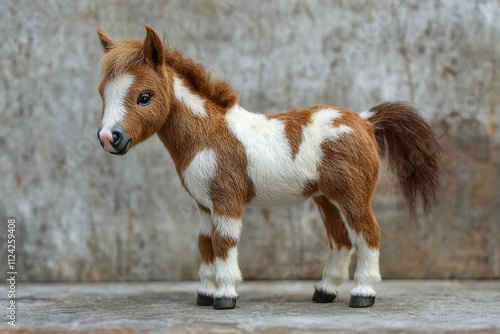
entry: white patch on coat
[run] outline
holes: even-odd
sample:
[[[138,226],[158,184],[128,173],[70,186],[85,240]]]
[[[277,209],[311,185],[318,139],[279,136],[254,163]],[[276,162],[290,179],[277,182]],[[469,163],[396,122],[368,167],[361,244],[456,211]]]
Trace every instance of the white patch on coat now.
[[[238,261],[238,252],[236,246],[229,251],[228,256],[226,260],[220,258],[216,258],[216,281],[218,285],[218,289],[214,295],[214,298],[226,297],[231,298],[237,298],[236,288],[242,280],[242,276],[239,268]]]
[[[354,274],[354,279],[356,283],[355,288],[351,290],[350,295],[353,296],[360,296],[369,297],[376,296],[376,292],[374,289],[375,284],[381,281],[379,262],[379,249],[370,248],[362,234],[358,234],[350,227],[344,214],[340,207],[336,202],[331,202],[336,206],[339,211],[349,236],[351,243],[355,246],[357,253],[357,261],[356,270]]]
[[[185,185],[191,196],[201,205],[212,210],[212,202],[210,196],[210,185],[215,176],[217,167],[217,160],[215,152],[210,149],[206,149],[197,153],[188,166],[182,173],[182,177]]]
[[[226,112],[226,118],[229,128],[236,137],[244,146],[248,161],[247,173],[253,184],[255,192],[255,196],[250,205],[255,206],[267,206],[287,204],[300,202],[304,200],[302,193],[308,181],[317,181],[319,176],[318,167],[324,157],[320,145],[326,140],[336,141],[341,135],[351,133],[352,129],[344,125],[333,127],[333,120],[342,116],[338,110],[328,108],[322,109],[313,114],[311,124],[303,128],[303,139],[295,158],[292,155],[292,150],[285,133],[285,123],[278,119],[268,119],[265,115],[250,113],[237,104]]]
[[[317,289],[328,293],[338,295],[338,289],[341,284],[349,278],[349,266],[350,260],[353,250],[346,247],[342,247],[338,249],[337,245],[333,242],[333,248],[326,261],[323,273],[322,279],[316,286]]]
[[[360,117],[366,120],[370,119],[375,113],[372,111],[364,111],[359,114]]]
[[[201,294],[207,296],[213,296],[217,290],[217,284],[215,278],[215,264],[210,264],[202,263],[199,269],[200,285],[197,291]]]
[[[125,102],[130,88],[134,81],[134,76],[130,74],[122,74],[108,81],[105,86],[104,91],[104,113],[101,125],[103,129],[110,129],[121,122],[126,114],[126,107]]]
[[[214,215],[213,219],[213,223],[214,227],[221,236],[226,238],[230,238],[234,240],[239,240],[241,231],[242,223],[241,219],[236,219],[221,215]]]
[[[208,117],[207,113],[204,106],[205,102],[204,102],[203,98],[191,92],[188,87],[185,86],[181,78],[174,76],[174,93],[175,97],[178,101],[184,105],[195,115],[203,117]]]
[[[341,135],[351,133],[352,129],[348,126],[342,125],[338,127],[333,127],[332,122],[342,116],[341,113],[333,109],[322,109],[312,114],[312,121],[310,125],[303,128],[302,141],[297,155],[295,159],[296,165],[301,166],[306,166],[307,171],[314,171],[314,180],[316,180],[318,176],[317,168],[324,156],[320,146],[325,140],[336,141]]]

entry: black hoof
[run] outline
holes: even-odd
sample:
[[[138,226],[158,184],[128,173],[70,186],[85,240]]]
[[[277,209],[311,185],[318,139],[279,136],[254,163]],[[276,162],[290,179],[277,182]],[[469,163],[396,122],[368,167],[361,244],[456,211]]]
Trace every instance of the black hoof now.
[[[220,298],[214,298],[214,303],[213,305],[214,309],[219,309],[217,310],[226,309],[234,309],[236,305],[236,302],[237,298],[234,298],[222,297]]]
[[[202,306],[212,306],[214,303],[214,299],[212,296],[208,296],[203,294],[198,293],[197,298],[197,302],[196,300],[197,305]]]
[[[332,293],[332,294],[316,289],[313,295],[312,300],[317,303],[331,303],[336,297],[336,295]]]
[[[369,307],[375,304],[375,296],[370,297],[360,296],[351,296],[349,306],[355,308],[360,308]]]

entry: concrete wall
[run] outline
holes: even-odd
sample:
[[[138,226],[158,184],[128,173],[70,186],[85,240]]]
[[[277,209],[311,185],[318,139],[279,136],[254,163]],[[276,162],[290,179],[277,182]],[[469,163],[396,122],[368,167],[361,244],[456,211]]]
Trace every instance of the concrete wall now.
[[[411,221],[388,173],[382,176],[373,205],[383,233],[382,268],[383,277],[500,277],[500,67],[500,2],[492,1],[280,1],[144,1],[50,0],[33,2],[0,2],[2,41],[0,48],[0,226],[6,226],[8,216],[17,219],[18,277],[28,281],[103,280],[155,280],[196,278],[199,259],[197,252],[197,213],[194,203],[182,189],[169,156],[156,136],[121,158],[103,153],[95,136],[101,105],[97,90],[99,79],[97,64],[102,51],[95,32],[99,26],[115,37],[144,37],[146,23],[167,34],[171,41],[217,74],[229,79],[241,92],[241,104],[248,109],[266,113],[318,103],[337,105],[361,111],[384,99],[406,99],[417,103],[424,117],[431,122],[444,147],[444,185],[439,204],[430,216]],[[328,243],[317,210],[310,201],[298,206],[263,209],[247,209],[240,250],[241,268],[246,278],[312,278],[320,275]],[[5,255],[7,233],[1,232],[0,247]],[[5,261],[0,261],[0,272],[7,272]]]

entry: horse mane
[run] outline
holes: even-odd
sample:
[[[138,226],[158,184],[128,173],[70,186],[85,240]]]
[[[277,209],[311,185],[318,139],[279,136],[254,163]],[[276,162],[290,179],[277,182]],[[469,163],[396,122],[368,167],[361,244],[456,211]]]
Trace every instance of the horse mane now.
[[[239,101],[239,96],[235,89],[226,81],[220,79],[214,80],[202,64],[196,62],[192,59],[184,56],[182,52],[166,43],[164,46],[165,64],[169,66],[178,74],[187,80],[188,85],[193,91],[197,92],[209,100],[227,110]],[[138,66],[144,60],[143,45],[141,41],[134,39],[125,39],[123,40],[115,41],[113,46],[102,58],[100,64],[100,69],[104,76],[112,76],[126,72],[129,68]]]
[[[179,74],[187,80],[193,90],[198,92],[213,102],[227,109],[233,106],[238,102],[239,98],[238,94],[228,82],[220,79],[216,80],[212,79],[211,75],[202,64],[196,62],[192,59],[184,56],[182,52],[168,44],[164,48],[165,60],[166,64],[170,66]]]

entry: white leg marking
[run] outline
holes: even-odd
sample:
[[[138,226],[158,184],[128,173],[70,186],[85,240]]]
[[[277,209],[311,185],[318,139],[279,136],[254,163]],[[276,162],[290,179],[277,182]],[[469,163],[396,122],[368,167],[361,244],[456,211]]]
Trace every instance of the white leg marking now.
[[[198,293],[208,296],[213,296],[217,288],[217,284],[215,278],[215,265],[213,264],[202,263],[199,269],[200,285],[198,289]],[[210,214],[199,209],[200,215],[200,235],[210,237],[212,223],[212,219]]]
[[[356,247],[357,253],[357,263],[354,278],[356,284],[355,288],[351,290],[350,295],[353,296],[361,296],[368,297],[375,296],[376,293],[373,287],[377,283],[381,281],[379,262],[379,249],[374,249],[369,247],[362,234],[356,233],[349,225],[343,212],[336,202],[331,202],[338,208],[345,226],[348,232],[349,238],[352,244]]]
[[[209,149],[207,149],[197,153],[186,169],[182,174],[183,181],[191,196],[199,203],[212,211],[212,202],[209,194],[210,190],[210,185],[216,173],[217,165],[217,160],[215,152]]]
[[[242,280],[242,276],[238,264],[238,252],[236,246],[230,250],[228,254],[228,258],[225,260],[218,258],[216,260],[216,280],[218,284],[218,289],[214,296],[216,298],[224,297],[233,298],[237,298],[236,288]]]
[[[207,113],[204,106],[205,103],[202,97],[199,96],[190,91],[188,87],[185,86],[181,78],[174,76],[174,93],[177,100],[184,105],[195,115],[203,117],[208,117]]]
[[[234,240],[239,240],[241,231],[242,224],[241,223],[241,219],[236,219],[220,215],[213,215],[213,222],[214,226],[217,231],[221,236],[226,238],[230,238]]]
[[[237,105],[227,111],[225,118],[231,131],[243,145],[248,159],[247,173],[253,183],[256,195],[250,205],[257,206],[268,206],[286,204],[304,201],[302,194],[306,183],[311,180],[317,180],[319,176],[317,168],[323,158],[321,143],[326,140],[336,140],[339,136],[352,132],[352,129],[344,125],[334,128],[332,124],[334,119],[341,117],[341,113],[337,110],[325,108],[314,113],[312,123],[308,126],[303,128],[303,140],[294,160],[292,150],[285,133],[285,123],[278,119],[270,119],[263,115],[249,112]]]
[[[125,100],[127,96],[128,92],[134,81],[134,76],[130,74],[123,74],[108,81],[105,86],[104,93],[104,114],[102,120],[102,129],[110,129],[121,121],[125,117],[126,113]]]
[[[208,296],[213,296],[217,290],[217,283],[215,279],[216,275],[215,274],[215,268],[214,264],[210,264],[202,263],[199,269],[200,285],[198,289],[198,293]]]
[[[338,288],[344,281],[348,280],[349,276],[349,265],[351,256],[353,250],[343,247],[339,250],[334,242],[333,249],[328,258],[324,268],[322,280],[316,286],[317,289],[328,293],[338,295]]]
[[[356,287],[350,292],[351,296],[362,296],[367,297],[377,295],[373,287],[377,283],[381,281],[381,278],[379,266],[379,249],[370,249],[362,237],[363,241],[357,247],[358,260],[356,270],[354,275],[354,279],[356,283]]]
[[[224,297],[235,298],[237,297],[236,288],[242,279],[238,264],[238,255],[237,246],[229,250],[227,259],[216,258],[216,280],[218,284],[218,289],[214,297]],[[218,215],[213,215],[213,224],[218,233],[223,237],[232,239],[238,241],[240,236],[242,223],[240,219],[235,219]]]

